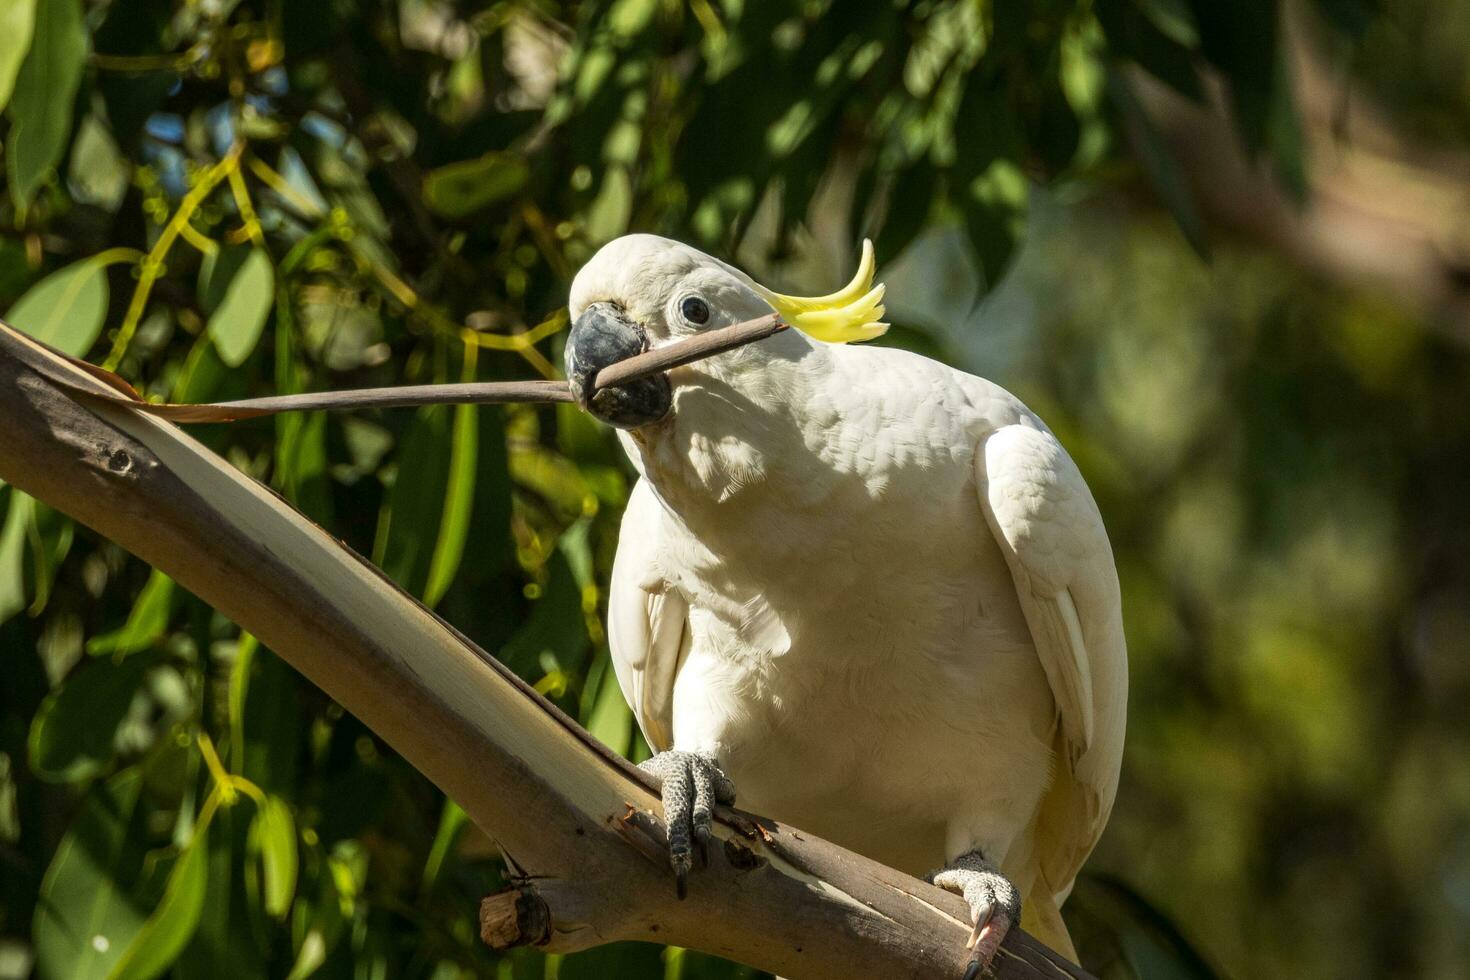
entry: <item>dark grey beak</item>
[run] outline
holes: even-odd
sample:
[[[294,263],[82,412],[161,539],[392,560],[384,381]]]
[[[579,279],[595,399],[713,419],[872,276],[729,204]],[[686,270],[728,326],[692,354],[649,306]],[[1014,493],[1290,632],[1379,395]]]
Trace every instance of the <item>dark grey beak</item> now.
[[[583,408],[598,418],[618,428],[633,429],[662,419],[672,407],[672,394],[668,378],[662,374],[653,375],[616,387],[593,392],[593,382],[599,370],[643,352],[648,346],[645,332],[616,305],[609,303],[594,303],[586,308],[573,324],[565,348],[566,373],[574,395]]]

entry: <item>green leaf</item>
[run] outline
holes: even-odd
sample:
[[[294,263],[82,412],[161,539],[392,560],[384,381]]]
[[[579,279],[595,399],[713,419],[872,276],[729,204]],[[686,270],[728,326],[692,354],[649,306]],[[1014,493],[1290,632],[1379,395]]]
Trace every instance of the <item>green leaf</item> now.
[[[596,692],[588,709],[583,712],[583,724],[591,734],[618,754],[626,756],[631,748],[633,723],[633,715],[623,695],[609,657],[603,655],[588,674],[587,686]]]
[[[248,662],[238,674],[239,682],[231,690],[231,711],[239,710],[242,749],[231,751],[243,753],[241,774],[268,792],[288,794],[295,785],[302,740],[297,733],[301,724],[299,676],[271,650],[255,646],[253,640]],[[235,689],[241,691],[237,703],[235,699]]]
[[[174,584],[171,578],[155,569],[141,591],[124,625],[117,630],[88,639],[86,646],[87,652],[92,655],[129,654],[148,648],[164,635],[168,628]]]
[[[152,662],[151,656],[136,656],[117,664],[97,661],[85,663],[66,679],[58,690],[46,697],[32,722],[29,739],[30,767],[37,775],[46,780],[72,782],[88,778],[100,772],[113,759],[115,737]]]
[[[513,195],[526,185],[530,175],[529,165],[521,155],[512,152],[494,151],[476,159],[449,164],[430,171],[424,178],[424,199],[429,208],[447,218],[463,218],[491,204]]]
[[[449,428],[450,412],[441,405],[418,410],[402,437],[393,458],[398,474],[387,494],[374,549],[374,561],[401,586],[413,593],[422,594],[433,558],[447,497],[450,435]]]
[[[208,881],[208,821],[202,821],[197,827],[192,838],[170,872],[162,900],[108,975],[109,980],[150,980],[168,968],[185,948],[198,926],[204,905]]]
[[[24,569],[24,556],[28,533],[34,514],[34,498],[12,488],[9,492],[10,500],[3,527],[0,531],[0,623],[25,608],[28,603]]]
[[[94,258],[79,261],[54,272],[32,287],[11,306],[5,318],[11,324],[39,340],[75,357],[83,357],[100,334],[108,303],[108,289],[104,264]]]
[[[426,895],[432,892],[454,850],[460,834],[468,821],[467,814],[452,800],[446,798],[443,803],[440,822],[426,861],[422,877],[421,891]]]
[[[29,49],[33,34],[35,15],[36,0],[0,0],[0,36],[7,39],[6,43],[0,46],[0,109],[4,108],[9,101],[15,85],[17,74]]]
[[[501,650],[498,658],[525,679],[535,683],[545,672],[544,662],[548,654],[566,670],[577,665],[590,644],[580,588],[564,555],[558,549],[546,563],[548,576],[540,598],[531,604],[530,614],[524,625]]]
[[[430,562],[423,600],[430,607],[436,606],[452,582],[462,558],[473,509],[478,441],[478,411],[475,405],[458,405],[455,410],[451,439],[449,467],[439,531]]]
[[[290,909],[295,890],[298,866],[297,842],[294,820],[288,805],[278,797],[270,794],[260,806],[250,827],[247,848],[252,858],[260,860],[263,906],[267,914],[276,919],[283,919]]]
[[[32,933],[35,944],[37,976],[42,980],[101,980],[143,926],[145,916],[131,895],[143,855],[139,841],[142,831],[133,818],[142,784],[138,770],[130,769],[93,788],[62,839],[42,881]]]
[[[17,210],[24,215],[35,192],[61,158],[71,132],[73,107],[87,52],[87,36],[82,17],[81,0],[42,0],[37,4],[32,44],[16,78],[9,108],[12,124],[6,147],[7,167],[11,196]]]
[[[232,277],[218,306],[210,317],[207,329],[225,364],[231,367],[240,367],[254,350],[261,336],[274,296],[274,266],[263,249],[254,248]]]
[[[1134,93],[1128,80],[1118,71],[1110,71],[1106,89],[1119,113],[1125,130],[1151,183],[1189,243],[1201,257],[1207,260],[1210,255],[1210,245],[1190,189],[1163,137]]]

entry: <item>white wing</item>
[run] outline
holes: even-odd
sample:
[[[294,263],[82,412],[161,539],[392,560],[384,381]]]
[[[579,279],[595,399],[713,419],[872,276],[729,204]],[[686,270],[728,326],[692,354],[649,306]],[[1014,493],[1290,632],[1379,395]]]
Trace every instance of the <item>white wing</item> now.
[[[639,479],[632,490],[622,523],[609,593],[608,630],[612,661],[619,684],[649,745],[656,751],[672,749],[672,713],[674,681],[688,648],[687,605],[682,596],[667,583],[657,561],[663,518],[660,504],[646,480]]]
[[[1127,669],[1119,587],[1111,550],[1097,507],[1078,469],[1053,434],[1025,423],[1002,427],[987,437],[976,457],[981,507],[1012,571],[1020,602],[1058,709],[1058,770],[1038,817],[1036,843],[1041,870],[1059,903],[1064,900],[1076,875],[1104,829],[1117,789],[1126,717]]]

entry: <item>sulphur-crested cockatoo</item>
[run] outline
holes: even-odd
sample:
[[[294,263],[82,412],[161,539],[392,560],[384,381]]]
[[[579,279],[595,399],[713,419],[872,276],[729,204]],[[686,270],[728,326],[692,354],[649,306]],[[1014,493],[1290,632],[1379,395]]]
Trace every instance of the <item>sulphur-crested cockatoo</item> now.
[[[804,298],[775,294],[733,267],[678,242],[632,234],[607,244],[580,270],[571,288],[567,369],[583,406],[615,425],[638,476],[625,512],[609,596],[609,637],[616,676],[656,757],[644,764],[661,779],[672,864],[681,890],[691,863],[691,841],[708,839],[710,803],[739,793],[742,806],[803,828],[964,895],[973,910],[975,964],[986,964],[1025,903],[1025,927],[1075,958],[1058,910],[1104,827],[1115,796],[1124,734],[1127,672],[1118,580],[1100,513],[1076,466],[1044,422],[998,385],[909,352],[845,343],[875,337],[886,328],[869,244],[852,285],[827,297]],[[648,348],[772,311],[796,328],[645,381],[588,396],[596,370]]]

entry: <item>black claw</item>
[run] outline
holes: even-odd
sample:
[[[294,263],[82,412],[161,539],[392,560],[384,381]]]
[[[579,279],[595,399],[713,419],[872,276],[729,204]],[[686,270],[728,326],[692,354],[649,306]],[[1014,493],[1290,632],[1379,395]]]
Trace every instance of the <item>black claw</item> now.
[[[685,899],[687,894],[687,879],[688,871],[681,869],[676,869],[674,875],[676,895],[677,899],[681,901]]]
[[[982,968],[981,962],[977,959],[970,962],[963,976],[962,980],[974,980],[979,975]]]

